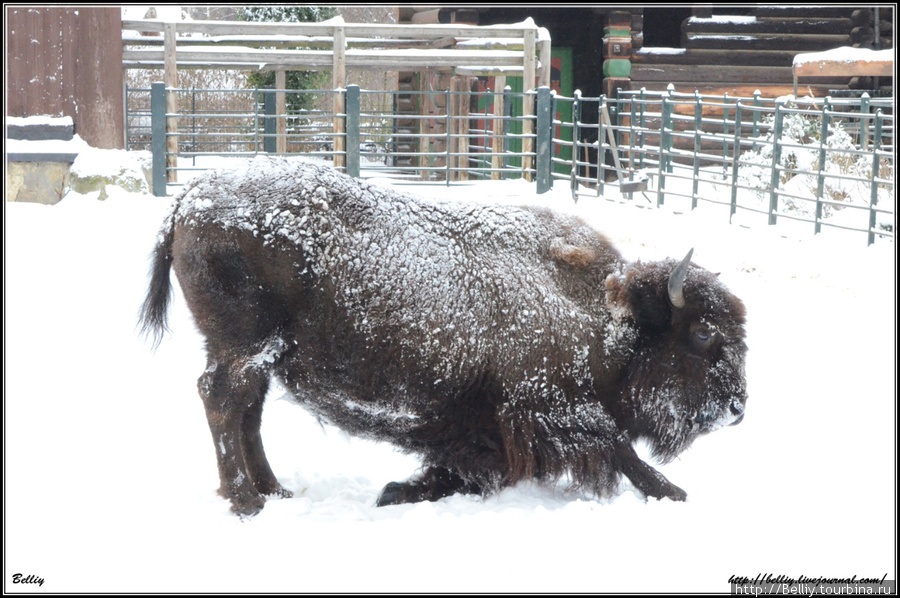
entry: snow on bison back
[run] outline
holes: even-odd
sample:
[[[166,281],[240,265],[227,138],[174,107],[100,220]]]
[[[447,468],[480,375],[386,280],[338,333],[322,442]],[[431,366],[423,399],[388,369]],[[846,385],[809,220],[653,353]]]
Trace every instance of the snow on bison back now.
[[[686,449],[697,436],[742,419],[746,400],[744,306],[712,274],[690,263],[691,253],[681,262],[626,263],[607,239],[578,219],[541,208],[427,200],[353,179],[323,165],[281,158],[257,158],[240,170],[209,173],[194,180],[175,198],[155,250],[148,294],[141,313],[144,332],[159,340],[165,329],[172,266],[200,332],[207,338],[208,365],[198,381],[218,461],[222,494],[238,515],[253,515],[263,508],[266,495],[291,496],[277,481],[266,459],[259,431],[263,402],[272,375],[284,383],[298,403],[322,419],[353,434],[390,442],[423,458],[423,472],[406,482],[387,484],[377,505],[433,500],[458,492],[488,494],[523,479],[555,480],[568,475],[575,486],[600,496],[614,492],[622,474],[646,496],[683,500],[687,495],[634,453],[633,440],[646,438],[656,458],[667,461]]]

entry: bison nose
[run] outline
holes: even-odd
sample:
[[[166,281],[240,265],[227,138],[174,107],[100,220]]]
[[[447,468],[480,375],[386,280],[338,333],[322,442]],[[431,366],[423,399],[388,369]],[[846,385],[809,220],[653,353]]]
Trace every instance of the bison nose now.
[[[743,420],[744,416],[744,407],[741,403],[735,402],[731,405],[730,409],[735,418],[729,425],[732,426],[739,424]]]

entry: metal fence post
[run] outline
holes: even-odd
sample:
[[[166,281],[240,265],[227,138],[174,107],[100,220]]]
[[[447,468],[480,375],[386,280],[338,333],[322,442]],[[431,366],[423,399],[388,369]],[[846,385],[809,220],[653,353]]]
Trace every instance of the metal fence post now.
[[[830,117],[828,113],[829,105],[826,97],[826,101],[823,106],[821,119],[820,138],[820,144],[818,156],[818,169],[814,231],[815,235],[821,233],[821,223],[823,207],[822,200],[824,195],[825,169],[827,157],[827,147],[826,147],[829,129]]]
[[[577,181],[578,171],[577,157],[579,148],[580,130],[579,124],[581,119],[582,104],[581,99],[581,90],[575,90],[573,96],[572,116],[573,130],[573,142],[571,159],[570,178],[570,191],[573,199],[577,201],[577,189],[578,185]]]
[[[729,115],[728,98],[729,100],[728,92],[725,91],[723,101],[724,105],[723,110],[723,143],[722,147],[723,157],[723,174],[724,172],[724,165],[728,158],[728,119]]]
[[[604,189],[605,174],[604,170],[606,149],[604,145],[605,125],[602,115],[604,107],[608,104],[608,98],[602,94],[598,107],[598,137],[597,142],[598,146],[597,159],[597,180],[598,196],[602,196]]]
[[[862,150],[866,150],[868,143],[868,119],[864,117],[861,117],[860,122],[860,135],[859,144]],[[868,93],[864,92],[860,98],[860,111],[861,115],[869,114],[870,108],[869,106],[870,102],[870,97]]]
[[[770,197],[768,215],[768,225],[775,225],[777,220],[776,214],[778,203],[778,196],[777,192],[780,179],[780,175],[778,170],[781,154],[781,149],[780,144],[783,127],[784,107],[782,103],[776,103],[773,130],[773,140],[771,173],[770,184]]]
[[[754,139],[758,137],[759,133],[759,110],[761,93],[758,89],[754,91],[753,102],[752,135]],[[755,152],[757,148],[757,144],[754,142],[751,149]]]
[[[553,127],[551,110],[552,106],[552,97],[550,87],[542,86],[537,89],[536,128],[536,185],[538,194],[542,194],[550,190],[552,186],[551,165],[551,150]]]
[[[360,89],[358,85],[350,85],[346,87],[345,96],[345,105],[346,123],[345,127],[347,138],[346,146],[347,158],[346,162],[347,174],[353,177],[360,177]]]
[[[669,131],[670,128],[674,102],[668,97],[662,97],[661,120],[660,142],[659,153],[659,163],[657,193],[657,206],[664,205],[664,194],[666,173],[668,172],[668,161],[672,135]]]
[[[264,101],[263,129],[264,133],[264,151],[267,153],[277,153],[276,123],[276,101],[275,93],[269,90],[262,90]]]
[[[693,174],[691,204],[691,210],[696,209],[698,204],[699,186],[699,175],[700,161],[699,156],[701,152],[702,144],[701,136],[702,132],[702,100],[700,96],[699,91],[695,90],[694,99],[695,103],[694,118],[694,143]]]
[[[506,85],[503,90],[503,107],[502,134],[502,168],[504,172],[501,175],[501,179],[505,180],[506,176],[505,172],[509,167],[510,137],[511,125],[513,114],[513,93],[510,85]]]
[[[732,219],[736,212],[739,170],[741,152],[742,112],[742,104],[739,99],[736,104],[735,126],[734,139],[734,157],[732,161],[731,184],[730,210],[729,215],[729,223],[732,223]]]
[[[152,178],[153,194],[158,197],[163,197],[167,195],[166,162],[166,95],[165,84],[161,82],[154,82],[151,87],[151,139],[152,161]]]
[[[640,94],[640,110],[639,127],[641,132],[639,133],[640,137],[640,141],[639,146],[640,150],[639,157],[639,168],[643,170],[644,166],[645,155],[644,148],[644,138],[643,133],[646,128],[645,111],[646,113],[646,89],[642,87]],[[633,96],[631,101],[634,101]]]
[[[881,142],[882,130],[882,123],[883,115],[882,110],[876,110],[872,147],[873,159],[871,189],[869,216],[868,245],[872,245],[875,239],[876,215],[875,207],[878,201],[878,189],[877,180],[879,173],[880,159],[878,153]]]
[[[452,99],[451,90],[449,86],[445,92],[446,119],[446,123],[445,172],[445,182],[448,187],[451,181],[452,175],[451,165],[452,157],[452,124],[451,105]]]

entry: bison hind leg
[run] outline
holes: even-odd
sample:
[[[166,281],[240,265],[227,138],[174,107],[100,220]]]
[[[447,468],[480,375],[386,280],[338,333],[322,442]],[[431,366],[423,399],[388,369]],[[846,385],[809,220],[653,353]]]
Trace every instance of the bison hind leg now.
[[[376,503],[377,507],[400,504],[427,501],[432,502],[457,493],[468,494],[481,494],[481,489],[478,485],[467,482],[455,472],[443,467],[428,467],[422,474],[404,482],[391,482],[384,487]]]
[[[243,517],[256,515],[264,507],[266,495],[286,498],[293,495],[279,484],[267,460],[260,435],[261,414],[270,379],[269,364],[276,360],[276,354],[283,349],[281,343],[267,342],[259,353],[235,356],[227,352],[216,355],[210,353],[207,368],[198,381],[198,387],[205,409],[216,452],[220,481],[219,494],[232,502],[232,511]]]

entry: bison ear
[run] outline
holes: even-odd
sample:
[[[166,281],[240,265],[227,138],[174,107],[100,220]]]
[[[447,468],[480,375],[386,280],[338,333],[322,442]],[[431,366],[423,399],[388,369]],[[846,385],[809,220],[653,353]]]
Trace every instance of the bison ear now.
[[[668,268],[663,268],[661,262],[645,264],[638,262],[630,267],[622,274],[613,274],[606,279],[607,301],[611,312],[618,318],[631,318],[637,326],[647,329],[662,331],[671,325],[672,308],[667,293],[666,282],[670,275]]]

